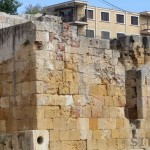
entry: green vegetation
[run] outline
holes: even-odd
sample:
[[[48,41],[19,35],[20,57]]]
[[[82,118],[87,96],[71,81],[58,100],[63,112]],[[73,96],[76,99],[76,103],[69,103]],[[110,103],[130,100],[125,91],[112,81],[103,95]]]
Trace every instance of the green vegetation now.
[[[22,5],[19,1],[15,0],[0,0],[0,11],[3,12],[13,15],[18,13],[17,12],[18,7],[20,7]]]

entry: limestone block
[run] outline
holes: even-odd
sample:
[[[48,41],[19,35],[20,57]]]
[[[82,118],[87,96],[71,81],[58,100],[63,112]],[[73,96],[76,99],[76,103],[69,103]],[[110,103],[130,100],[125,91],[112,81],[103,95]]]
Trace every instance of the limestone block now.
[[[75,106],[72,106],[71,109],[71,116],[74,118],[79,118],[81,115],[82,106],[79,104]]]
[[[103,110],[101,106],[92,106],[92,117],[95,117],[93,118],[97,117],[101,118],[104,117],[103,114]]]
[[[92,132],[92,136],[94,140],[102,139],[101,138],[101,134],[100,130],[93,130]]]
[[[60,117],[60,110],[58,106],[45,106],[44,111],[44,117],[47,118],[56,118]]]
[[[25,111],[24,113],[23,108],[19,107],[14,107],[12,111],[13,117],[15,119],[25,119]],[[33,114],[33,113],[32,112],[32,114]]]
[[[105,96],[105,106],[111,107],[114,106],[113,99],[113,97],[107,96]]]
[[[54,118],[53,121],[54,126],[54,130],[66,130],[66,125],[67,119],[65,118]]]
[[[64,80],[67,81],[73,81],[73,74],[72,70],[66,69],[64,71]]]
[[[101,150],[107,150],[107,140],[105,139],[98,139],[98,149]]]
[[[69,62],[65,62],[64,67],[65,65],[65,68],[73,71],[77,71],[78,68],[76,67],[78,67],[77,64],[78,63]]]
[[[4,96],[8,96],[11,95],[13,90],[11,89],[13,89],[12,84],[4,82],[2,85],[3,87],[2,88],[3,94]],[[6,78],[6,80],[7,80],[7,79]]]
[[[116,107],[111,107],[109,108],[110,110],[110,118],[117,118],[118,114],[118,108]]]
[[[69,140],[73,141],[74,140],[80,140],[80,131],[78,130],[70,130],[69,133]]]
[[[131,134],[130,136],[129,129],[112,129],[112,138],[115,138],[113,139],[118,138],[130,138]]]
[[[119,129],[124,127],[124,119],[122,118],[116,118],[116,128]]]
[[[6,116],[6,110],[5,109],[1,109],[0,107],[0,120],[5,120]]]
[[[66,100],[66,95],[51,95],[50,97],[51,97],[53,101],[54,99],[55,105],[65,106],[66,104],[67,98]]]
[[[91,116],[91,106],[86,105],[88,106],[83,106],[82,108],[81,117],[86,118],[90,118]]]
[[[92,130],[97,130],[98,128],[98,119],[96,118],[90,118],[89,121],[89,129]]]
[[[97,84],[94,84],[90,86],[89,91],[89,95],[92,96],[97,96],[98,94],[98,89]]]
[[[74,95],[78,95],[79,93],[79,87],[78,83],[73,83],[75,82],[72,83],[71,81],[70,86],[70,94]]]
[[[0,120],[0,132],[5,132],[6,130],[6,121],[4,120]]]
[[[78,120],[78,129],[81,130],[89,130],[89,118],[80,118],[76,119]]]
[[[111,139],[107,140],[107,150],[116,150],[117,148],[117,139]]]
[[[101,96],[107,96],[107,94],[106,85],[98,85],[98,95]]]
[[[67,130],[73,129],[77,129],[77,119],[73,118],[69,118],[66,122]]]
[[[41,41],[48,42],[49,40],[49,32],[43,31],[36,31],[36,41]]]
[[[60,131],[60,139],[61,141],[70,140],[69,137],[70,137],[69,134],[70,133],[69,130],[64,130],[66,131]]]
[[[46,129],[53,129],[54,128],[54,124],[52,119],[48,118],[44,118],[40,119],[37,119],[37,129],[41,130]]]
[[[97,140],[92,140],[94,139],[90,140],[87,140],[87,150],[93,150],[98,149],[98,144]]]
[[[109,121],[111,121],[107,118],[98,118],[98,129],[109,129],[110,124]]]
[[[85,139],[90,140],[92,139],[92,131],[90,130],[80,130],[80,139],[83,140],[87,140]]]
[[[36,109],[36,118],[40,118],[38,119],[44,118],[44,107],[42,106],[38,106],[34,109]],[[33,106],[33,108],[34,108],[34,107]]]
[[[32,97],[31,104],[33,105],[42,106],[46,106],[47,104],[47,106],[51,105],[55,105],[55,100],[56,100],[58,96],[56,95],[57,96],[53,95],[52,96],[48,94],[34,94],[36,95],[32,95]]]
[[[60,115],[61,117],[65,118],[69,118],[70,116],[70,107],[68,106],[61,106]]]
[[[74,104],[74,103],[72,95],[65,95],[66,100],[66,104],[64,105],[69,106]]]
[[[60,95],[63,95],[68,94],[66,95],[70,94],[69,87],[70,85],[67,83],[60,83],[59,87],[59,91],[58,91]]]
[[[62,148],[62,143],[59,141],[51,141],[50,144],[50,150],[61,150]]]
[[[53,141],[59,141],[60,139],[60,132],[59,131],[51,130],[49,134],[50,138],[50,142]]]
[[[9,108],[10,104],[10,100],[9,97],[1,97],[0,100],[0,108]]]
[[[101,139],[111,139],[112,137],[112,135],[111,130],[107,129],[103,130],[104,129],[100,130],[101,132]]]
[[[86,141],[63,141],[62,144],[62,150],[86,150],[87,149],[86,145]]]
[[[73,97],[74,103],[78,105],[78,104],[82,105],[82,106],[86,104],[86,97],[83,95],[73,95]]]
[[[17,150],[19,150],[21,146],[23,150],[48,150],[49,138],[49,134],[47,130],[32,130],[28,131],[24,131],[16,132],[13,137],[13,148]]]

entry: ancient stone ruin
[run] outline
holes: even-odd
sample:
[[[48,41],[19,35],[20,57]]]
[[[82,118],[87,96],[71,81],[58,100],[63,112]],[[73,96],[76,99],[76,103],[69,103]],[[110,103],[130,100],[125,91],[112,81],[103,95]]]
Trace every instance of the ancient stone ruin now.
[[[61,19],[53,16],[36,17],[26,16],[20,24],[11,25],[11,24],[0,29],[0,150],[134,150],[150,150],[150,53],[150,37],[126,36],[119,39],[107,40],[95,39],[77,36],[77,28],[68,24],[62,23]]]

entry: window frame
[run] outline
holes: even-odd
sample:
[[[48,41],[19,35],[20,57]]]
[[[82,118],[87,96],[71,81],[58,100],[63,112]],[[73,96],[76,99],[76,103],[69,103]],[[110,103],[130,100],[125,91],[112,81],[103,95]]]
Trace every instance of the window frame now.
[[[118,39],[117,35],[118,33],[126,35],[125,34],[124,32],[116,32],[116,36]]]
[[[139,20],[139,16],[134,15],[130,15],[130,25],[133,26],[139,26],[140,24]],[[138,19],[138,25],[132,24],[132,19],[131,18],[133,17],[137,17]]]
[[[117,13],[116,14],[116,23],[121,24],[125,24],[125,18],[126,20],[125,15],[126,14]],[[123,23],[117,22],[117,15],[123,15],[124,16]]]
[[[110,12],[108,11],[100,11],[100,21],[106,22],[110,22]],[[109,20],[108,21],[104,20],[102,20],[102,13],[108,13],[109,17]]]
[[[100,33],[101,37],[100,35],[101,39],[108,40],[111,38],[111,32],[107,30],[101,30]],[[109,39],[106,39],[102,38],[102,32],[109,32]]]
[[[94,16],[95,12],[94,9],[90,8],[87,8],[87,12],[88,10],[93,11],[93,19],[92,18],[88,18],[88,12],[87,15],[87,19],[92,20],[95,20],[95,14]],[[86,7],[85,10],[86,12]],[[86,14],[85,13],[85,15],[86,15]]]
[[[94,37],[90,37],[88,38],[95,38],[95,29],[89,28],[85,28],[85,34],[86,32],[86,30],[93,30],[94,32]],[[87,38],[89,36],[86,35]]]

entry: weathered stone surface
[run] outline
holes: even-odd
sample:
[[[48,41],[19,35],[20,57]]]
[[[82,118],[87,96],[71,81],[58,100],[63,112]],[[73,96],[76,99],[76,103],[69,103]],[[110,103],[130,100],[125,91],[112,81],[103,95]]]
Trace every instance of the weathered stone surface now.
[[[139,143],[133,147],[134,142],[132,138],[143,139],[144,141],[150,137],[149,131],[150,119],[150,97],[149,58],[149,37],[146,37],[146,43],[141,37],[135,36],[127,36],[113,41],[89,38],[77,36],[77,28],[65,23],[62,23],[60,17],[50,16],[42,16],[39,14],[34,16],[26,15],[24,17],[30,20],[34,20],[34,23],[27,23],[3,29],[0,30],[1,38],[0,43],[0,150],[20,150],[18,149],[27,150],[84,150],[114,150],[131,149],[135,148],[140,149],[149,147],[144,143],[143,148]],[[146,51],[146,60],[147,64],[143,66],[144,62],[144,51]],[[13,133],[8,135],[5,133]]]

